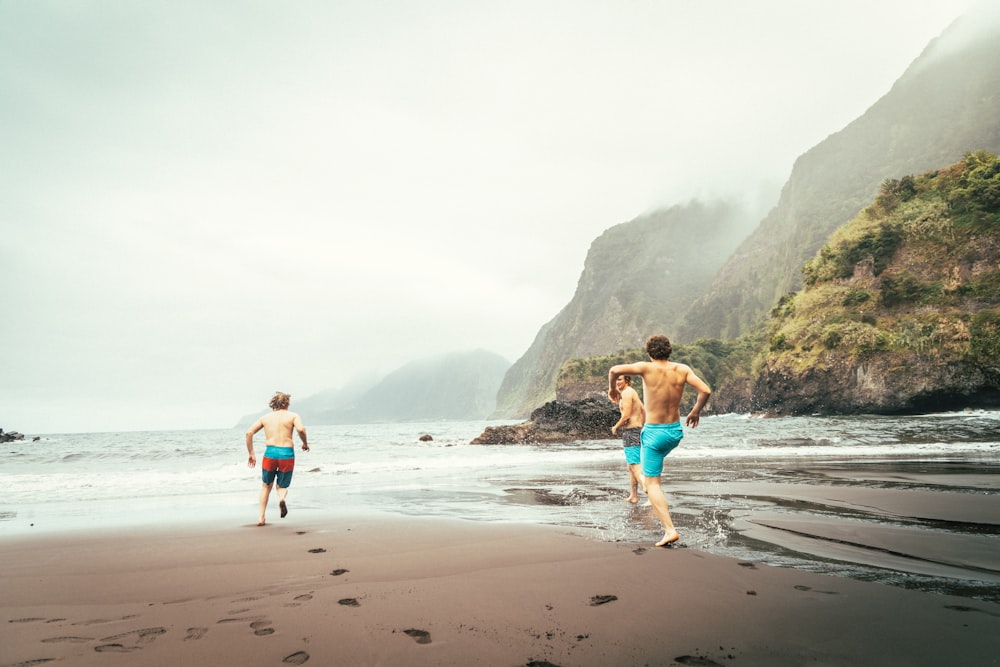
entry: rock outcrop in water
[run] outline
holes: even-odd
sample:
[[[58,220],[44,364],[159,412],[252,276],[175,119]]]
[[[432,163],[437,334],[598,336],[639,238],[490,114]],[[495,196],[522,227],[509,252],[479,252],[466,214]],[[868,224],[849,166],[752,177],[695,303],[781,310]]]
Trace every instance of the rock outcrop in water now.
[[[0,442],[4,442],[3,443],[15,441],[24,440],[25,436],[17,431],[4,433],[3,429],[0,429]]]
[[[489,427],[470,444],[530,444],[567,442],[578,440],[613,439],[610,429],[621,417],[618,408],[605,397],[601,398],[596,396],[574,401],[552,401],[533,411],[528,421],[520,424]]]

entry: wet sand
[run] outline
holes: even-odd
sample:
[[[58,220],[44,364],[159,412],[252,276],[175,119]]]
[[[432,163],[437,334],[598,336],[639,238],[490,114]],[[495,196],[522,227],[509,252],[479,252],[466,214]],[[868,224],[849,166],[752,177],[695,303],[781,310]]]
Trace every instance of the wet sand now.
[[[306,516],[294,513],[261,528],[209,520],[193,526],[94,533],[79,532],[9,538],[0,542],[0,665],[37,665],[52,661],[73,665],[476,665],[489,666],[730,665],[741,667],[784,665],[991,665],[1000,662],[1000,605],[962,597],[934,594],[707,554],[694,548],[655,549],[649,544],[599,542],[552,527],[429,519]],[[985,555],[941,546],[949,559],[970,559],[963,567],[979,567]],[[780,518],[757,517],[759,529],[795,534]],[[832,526],[811,524],[796,532],[806,534],[834,531]],[[865,535],[863,541],[885,540],[884,536]]]

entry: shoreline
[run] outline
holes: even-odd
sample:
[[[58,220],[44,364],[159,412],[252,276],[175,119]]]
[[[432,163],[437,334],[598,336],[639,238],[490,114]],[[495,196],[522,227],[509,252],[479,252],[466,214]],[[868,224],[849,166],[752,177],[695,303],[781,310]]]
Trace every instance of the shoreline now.
[[[192,525],[19,536],[0,542],[4,591],[0,612],[0,666],[23,665],[58,659],[76,665],[136,664],[157,665],[228,663],[250,665],[298,664],[529,665],[587,666],[664,664],[761,666],[779,664],[995,664],[1000,654],[1000,604],[910,590],[713,555],[693,548],[656,549],[647,544],[599,542],[552,526],[360,515],[319,518],[301,515],[260,527],[214,519]]]

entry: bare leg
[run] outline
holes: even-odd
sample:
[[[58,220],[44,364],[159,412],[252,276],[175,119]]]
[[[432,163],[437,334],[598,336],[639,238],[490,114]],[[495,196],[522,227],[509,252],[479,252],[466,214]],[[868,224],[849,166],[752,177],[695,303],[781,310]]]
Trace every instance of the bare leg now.
[[[646,492],[654,510],[664,529],[664,534],[663,539],[656,543],[656,546],[664,546],[679,539],[679,535],[676,530],[669,513],[668,504],[661,486],[661,476],[654,477],[646,477]]]
[[[259,526],[265,525],[265,513],[271,489],[271,485],[267,484],[262,484],[262,488],[260,492],[259,500],[260,510],[258,525]]]
[[[277,492],[279,499],[280,515],[283,519],[288,513],[286,502],[287,495],[288,491],[288,487],[277,487]]]
[[[630,494],[627,500],[631,503],[638,503],[638,491],[642,478],[639,472],[640,466],[637,464],[628,464]]]
[[[642,472],[641,464],[632,464],[630,467],[632,472],[634,476],[638,487],[641,488],[643,493],[646,494],[646,485],[645,478]]]
[[[629,491],[628,498],[624,499],[631,503],[635,503],[639,502],[639,484],[635,477],[635,466],[630,464],[626,466],[628,469],[628,489]]]

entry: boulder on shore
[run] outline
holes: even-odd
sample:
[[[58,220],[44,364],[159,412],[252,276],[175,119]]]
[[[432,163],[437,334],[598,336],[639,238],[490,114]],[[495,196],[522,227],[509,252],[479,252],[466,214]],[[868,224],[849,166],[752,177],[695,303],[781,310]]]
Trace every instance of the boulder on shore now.
[[[551,401],[533,411],[528,421],[518,424],[493,427],[487,427],[480,436],[472,440],[470,444],[526,444],[570,442],[576,440],[587,440],[614,439],[610,429],[618,421],[620,414],[618,407],[606,398],[591,397],[574,401]]]
[[[2,428],[0,430],[0,442],[8,442],[15,441],[24,440],[25,436],[17,431],[5,433]]]

